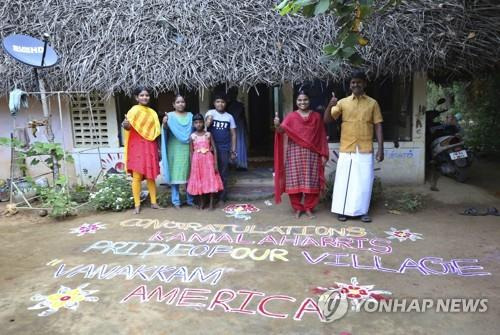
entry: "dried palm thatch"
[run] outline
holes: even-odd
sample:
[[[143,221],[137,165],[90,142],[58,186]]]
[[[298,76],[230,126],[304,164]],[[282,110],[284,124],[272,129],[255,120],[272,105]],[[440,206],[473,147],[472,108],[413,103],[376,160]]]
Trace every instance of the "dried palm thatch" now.
[[[346,77],[351,69],[345,63],[333,69],[322,59],[322,47],[331,41],[337,32],[334,16],[322,16],[308,19],[297,16],[280,17],[273,9],[274,0],[231,1],[213,0],[136,0],[128,1],[106,0],[11,0],[0,2],[0,38],[15,33],[28,34],[36,37],[47,31],[51,34],[51,45],[61,54],[61,62],[54,68],[44,71],[49,89],[97,90],[109,94],[119,91],[129,92],[139,83],[154,87],[157,91],[172,90],[180,87],[193,88],[214,86],[220,83],[249,87],[258,83],[277,84],[287,81],[298,82],[313,79],[338,79]],[[377,75],[404,75],[421,70],[463,75],[484,70],[499,61],[498,47],[500,38],[499,16],[500,10],[495,0],[464,1],[415,0],[403,2],[398,8],[372,18],[365,31],[371,45],[363,49],[367,69]],[[33,90],[34,78],[28,68],[10,59],[4,53],[0,53],[0,92],[5,93],[14,86]]]

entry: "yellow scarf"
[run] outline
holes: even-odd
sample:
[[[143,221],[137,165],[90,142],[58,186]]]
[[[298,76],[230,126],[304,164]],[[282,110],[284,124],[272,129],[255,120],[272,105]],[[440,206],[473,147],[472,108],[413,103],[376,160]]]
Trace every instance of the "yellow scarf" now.
[[[126,117],[129,122],[134,129],[136,131],[145,139],[149,141],[153,141],[160,135],[161,131],[160,124],[156,112],[152,109],[148,107],[141,105],[135,105],[130,109],[126,115]],[[130,131],[124,130],[124,138],[125,142],[124,149],[124,161],[126,166],[127,161],[128,147],[128,142]]]

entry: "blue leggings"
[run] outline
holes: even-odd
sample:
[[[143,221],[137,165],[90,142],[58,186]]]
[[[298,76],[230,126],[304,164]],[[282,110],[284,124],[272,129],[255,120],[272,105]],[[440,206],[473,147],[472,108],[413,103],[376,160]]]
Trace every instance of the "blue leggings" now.
[[[171,187],[171,196],[172,204],[175,206],[179,206],[181,205],[179,187],[181,185],[177,184],[172,184]],[[186,201],[188,205],[192,205],[193,203],[193,198],[190,194],[186,192]]]

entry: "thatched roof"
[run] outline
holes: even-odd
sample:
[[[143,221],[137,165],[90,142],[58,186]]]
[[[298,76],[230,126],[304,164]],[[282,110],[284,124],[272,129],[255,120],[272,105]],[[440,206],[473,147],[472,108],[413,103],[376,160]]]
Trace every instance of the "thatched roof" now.
[[[280,17],[273,9],[274,0],[233,1],[229,0],[134,0],[130,1],[96,0],[11,0],[0,2],[0,38],[16,32],[37,37],[46,32],[51,34],[51,45],[62,55],[58,67],[44,72],[49,89],[97,90],[109,93],[120,91],[129,92],[137,84],[144,84],[160,90],[176,89],[181,86],[192,88],[213,86],[222,82],[246,86],[262,83],[275,84],[287,80],[295,82],[317,78],[342,78],[349,73],[348,65],[332,71],[322,61],[322,47],[331,41],[336,32],[334,16],[325,16],[308,19],[297,16]],[[499,60],[500,27],[498,21],[500,10],[495,0],[459,1],[416,0],[405,2],[396,9],[373,18],[373,22],[367,26],[366,33],[371,42],[363,51],[367,60],[366,67],[374,74],[408,74],[413,71],[426,70],[464,74],[484,70]],[[0,56],[0,92],[5,93],[15,85],[27,89],[34,83],[32,72],[25,66],[16,63],[2,52]]]

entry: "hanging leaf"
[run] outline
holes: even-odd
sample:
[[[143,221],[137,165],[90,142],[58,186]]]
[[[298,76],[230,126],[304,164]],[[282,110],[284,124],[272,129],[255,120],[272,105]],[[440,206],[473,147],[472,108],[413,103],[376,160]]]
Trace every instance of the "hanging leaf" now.
[[[348,58],[355,54],[358,51],[353,47],[344,47],[346,48],[342,48],[342,53],[343,51],[344,56]]]
[[[366,46],[369,42],[370,41],[362,36],[359,36],[358,39],[358,44],[361,46]]]
[[[330,4],[330,0],[320,0],[316,5],[315,4],[314,15],[317,15],[325,13],[329,8]]]
[[[348,57],[349,62],[354,66],[361,66],[364,62],[364,60],[358,52],[357,52]]]
[[[353,32],[349,32],[346,37],[342,42],[343,46],[348,47],[352,47],[358,44],[358,39],[360,35],[357,33]]]
[[[302,10],[302,14],[307,17],[311,17],[315,15],[314,10],[315,12],[315,5],[313,4],[305,6],[304,6]]]
[[[374,10],[372,6],[371,8],[371,5],[360,5],[359,9],[360,13],[359,18],[362,20],[369,16],[373,13]]]
[[[282,10],[283,9],[287,6],[289,5],[289,0],[283,0],[282,2],[275,6],[277,7],[274,7],[278,10]]]
[[[341,61],[347,61],[356,66],[362,65],[364,60],[356,48],[358,46],[365,46],[369,43],[368,39],[360,35],[363,25],[372,14],[376,13],[381,14],[390,7],[400,4],[403,0],[385,0],[383,5],[379,8],[374,0],[283,0],[275,7],[281,15],[301,13],[305,16],[314,16],[323,14],[330,11],[336,18],[336,23],[338,30],[333,43],[324,46],[323,50],[329,58],[337,58],[338,61],[334,67],[340,67]],[[468,39],[475,38],[475,33],[469,33]]]
[[[329,55],[333,53],[334,51],[338,49],[338,46],[335,46],[331,44],[328,44],[323,47],[323,49],[324,53]]]

